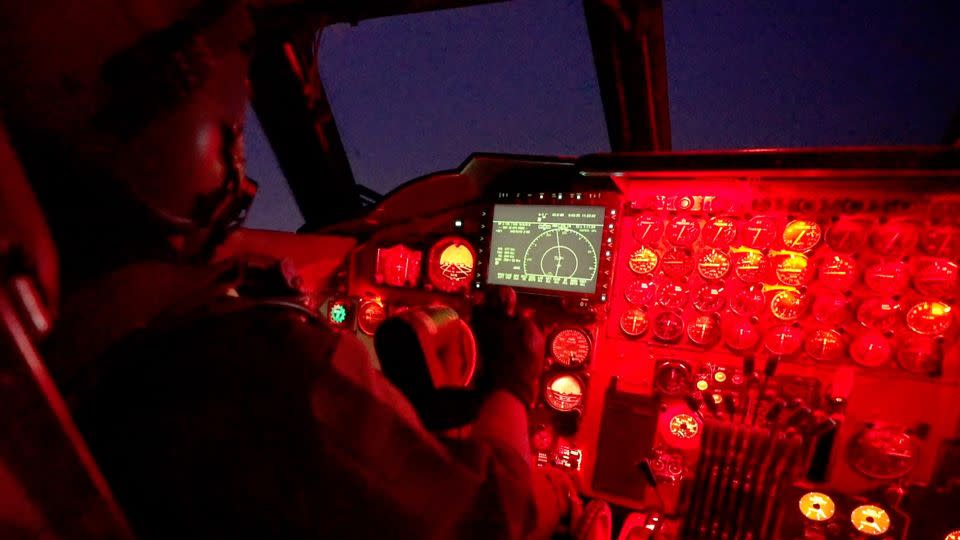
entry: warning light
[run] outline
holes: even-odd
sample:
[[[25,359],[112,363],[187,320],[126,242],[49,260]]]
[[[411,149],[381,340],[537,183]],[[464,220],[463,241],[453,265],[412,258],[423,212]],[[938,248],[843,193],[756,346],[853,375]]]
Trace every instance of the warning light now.
[[[714,402],[714,403],[719,404],[723,402],[723,397],[720,393],[715,393],[711,395]]]
[[[835,512],[835,504],[831,497],[825,494],[818,492],[808,492],[799,499],[799,508],[801,513],[807,518],[813,521],[825,521],[831,519]]]
[[[335,327],[346,327],[350,321],[351,315],[351,306],[347,300],[334,300],[329,303],[327,316],[328,322]]]
[[[700,379],[702,380],[698,380],[696,384],[696,388],[701,391],[706,391],[709,387],[709,383],[705,380]]]
[[[870,536],[878,536],[884,534],[889,530],[890,524],[890,518],[886,511],[879,507],[872,505],[862,505],[854,509],[851,514],[851,522],[856,530]]]
[[[718,371],[714,374],[714,378],[716,382],[721,383],[725,382],[727,379],[726,373],[722,371]]]
[[[694,417],[688,414],[682,413],[673,416],[669,422],[669,429],[671,434],[682,439],[689,439],[695,437],[699,430],[699,425]]]

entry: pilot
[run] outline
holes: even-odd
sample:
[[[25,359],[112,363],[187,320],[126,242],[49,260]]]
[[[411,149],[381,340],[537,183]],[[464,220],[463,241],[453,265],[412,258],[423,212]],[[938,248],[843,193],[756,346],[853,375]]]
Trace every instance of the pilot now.
[[[555,478],[535,479],[530,470],[526,414],[537,386],[544,339],[533,324],[518,313],[510,290],[479,307],[474,318],[480,353],[486,364],[486,397],[469,439],[444,442],[426,430],[405,398],[375,370],[356,338],[332,332],[289,298],[296,294],[295,283],[273,266],[233,261],[210,264],[210,253],[239,220],[252,194],[242,170],[242,122],[246,105],[245,76],[253,29],[246,6],[231,1],[156,0],[139,2],[47,0],[30,4],[4,2],[0,7],[0,113],[49,220],[62,259],[62,314],[45,354],[96,458],[139,535],[146,538],[518,538],[548,535],[558,517],[567,511],[569,486]]]

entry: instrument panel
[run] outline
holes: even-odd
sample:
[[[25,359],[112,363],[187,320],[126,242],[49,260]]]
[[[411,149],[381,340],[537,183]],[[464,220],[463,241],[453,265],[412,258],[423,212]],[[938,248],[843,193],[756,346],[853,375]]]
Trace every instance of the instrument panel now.
[[[588,156],[577,160],[476,155],[458,170],[426,177],[390,197],[363,223],[347,224],[338,232],[363,238],[345,265],[324,308],[332,325],[368,338],[392,311],[441,302],[468,316],[472,293],[492,285],[512,285],[548,334],[541,399],[531,415],[531,443],[538,466],[559,468],[572,475],[584,496],[605,500],[621,509],[655,515],[659,538],[942,538],[960,527],[951,505],[960,504],[960,365],[956,311],[960,297],[960,151],[932,148]],[[427,198],[447,186],[446,196]]]

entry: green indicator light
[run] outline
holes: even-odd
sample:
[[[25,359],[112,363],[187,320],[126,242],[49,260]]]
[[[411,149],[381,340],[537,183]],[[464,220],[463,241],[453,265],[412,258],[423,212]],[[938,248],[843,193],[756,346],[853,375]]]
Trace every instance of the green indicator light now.
[[[348,313],[346,307],[342,304],[338,303],[331,306],[329,313],[329,317],[330,321],[336,324],[342,324],[346,321]]]

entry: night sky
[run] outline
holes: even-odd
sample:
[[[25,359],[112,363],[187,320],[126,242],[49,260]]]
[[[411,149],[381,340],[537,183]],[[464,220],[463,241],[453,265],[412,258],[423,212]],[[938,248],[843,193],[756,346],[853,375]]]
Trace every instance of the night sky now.
[[[960,102],[960,1],[737,1],[664,0],[670,108],[674,149],[937,143]],[[328,28],[322,35],[319,55],[322,77],[357,180],[383,193],[419,175],[457,166],[473,151],[577,155],[610,149],[580,0],[522,0],[501,4],[367,21],[355,27],[340,25]],[[303,223],[254,115],[248,114],[248,173],[262,185],[247,225],[280,230],[294,230]]]

